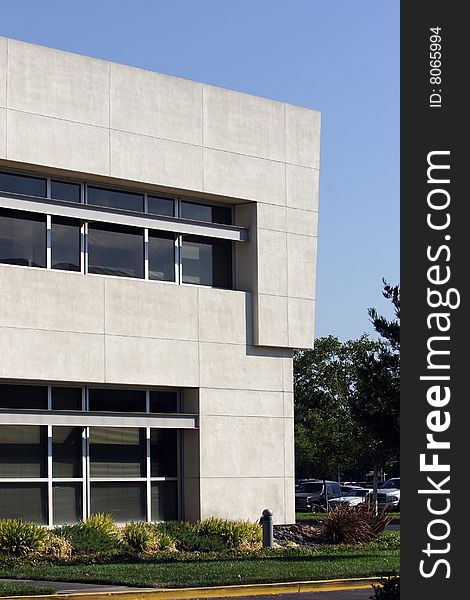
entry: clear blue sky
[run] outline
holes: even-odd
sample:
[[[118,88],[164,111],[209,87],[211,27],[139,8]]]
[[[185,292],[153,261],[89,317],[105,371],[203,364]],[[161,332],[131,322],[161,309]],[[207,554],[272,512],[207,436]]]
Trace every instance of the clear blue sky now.
[[[316,336],[336,335],[342,339],[354,338],[371,329],[366,310],[373,305],[386,314],[391,314],[381,295],[381,277],[397,284],[399,276],[399,0],[354,0],[17,0],[1,2],[0,35],[6,36],[165,73],[317,109],[322,112],[322,123]]]

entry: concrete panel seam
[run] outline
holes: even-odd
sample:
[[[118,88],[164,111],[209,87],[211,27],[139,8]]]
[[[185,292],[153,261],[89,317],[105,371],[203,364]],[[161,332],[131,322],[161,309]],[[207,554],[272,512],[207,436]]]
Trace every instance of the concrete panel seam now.
[[[39,117],[52,120],[75,124],[84,125],[87,127],[94,128],[100,130],[109,131],[109,128],[107,126],[99,125],[94,124],[76,120],[64,118],[64,117],[53,116],[41,113],[33,113],[33,112],[10,108],[8,108],[8,111],[16,113],[29,115],[35,117]]]

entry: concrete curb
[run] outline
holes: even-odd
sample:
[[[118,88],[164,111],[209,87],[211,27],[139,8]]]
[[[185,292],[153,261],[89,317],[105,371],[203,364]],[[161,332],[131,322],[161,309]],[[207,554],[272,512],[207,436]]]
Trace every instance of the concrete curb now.
[[[75,593],[27,596],[4,596],[1,600],[33,600],[37,599],[66,600],[72,598],[76,600],[103,600],[107,597],[116,596],[120,600],[160,600],[164,599],[181,600],[199,598],[208,598],[282,594],[291,593],[336,591],[352,589],[366,589],[380,581],[380,577],[294,582],[267,584],[251,584],[231,586],[221,586],[190,588],[167,588],[147,590],[136,590],[108,592]]]

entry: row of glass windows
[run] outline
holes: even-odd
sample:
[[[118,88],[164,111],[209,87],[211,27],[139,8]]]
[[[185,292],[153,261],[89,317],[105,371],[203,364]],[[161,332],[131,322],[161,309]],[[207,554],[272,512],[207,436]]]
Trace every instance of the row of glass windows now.
[[[177,217],[187,219],[228,225],[232,223],[232,211],[230,207],[181,200],[180,204],[176,203],[174,198],[163,197],[149,194],[110,189],[72,182],[29,176],[6,172],[0,172],[0,191],[36,196],[77,203],[83,202],[91,205],[107,207],[136,212],[154,214],[162,216]],[[50,190],[48,194],[48,181],[50,181]]]
[[[90,427],[87,436],[89,448],[89,477],[94,478],[108,478],[112,479],[158,477],[177,477],[177,429],[149,429],[150,457],[149,473],[147,471],[146,428]],[[47,426],[37,426],[3,425],[0,429],[0,478],[47,478],[48,459]],[[84,431],[83,427],[52,426],[52,478],[82,478],[84,474],[82,460],[83,451],[82,442]]]
[[[0,518],[17,518],[47,525],[59,525],[75,523],[88,515],[99,513],[111,513],[116,522],[121,523],[132,521],[146,521],[150,509],[153,521],[177,520],[178,516],[177,505],[177,481],[150,482],[150,502],[145,483],[135,482],[93,482],[89,484],[89,511],[83,511],[87,501],[84,495],[83,484],[58,482],[49,487],[47,483],[4,483],[0,482]]]
[[[48,236],[48,221],[47,216],[0,208],[0,263],[120,276],[175,282],[179,279],[178,257],[181,256],[181,282],[224,288],[232,288],[232,245],[230,241],[186,235],[179,236],[169,233],[130,227],[90,222],[85,224],[78,220],[52,216],[50,220],[50,236]],[[50,260],[47,250],[50,246]]]
[[[13,410],[18,409],[41,410],[76,411],[86,410],[94,412],[121,412],[144,413],[174,413],[179,412],[178,390],[135,390],[99,388],[65,387],[40,385],[8,384],[3,382],[0,386],[0,410]]]

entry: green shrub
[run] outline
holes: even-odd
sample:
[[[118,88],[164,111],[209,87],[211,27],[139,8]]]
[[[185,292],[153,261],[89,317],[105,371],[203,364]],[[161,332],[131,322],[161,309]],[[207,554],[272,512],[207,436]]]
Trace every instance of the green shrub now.
[[[393,576],[391,577],[382,579],[379,585],[373,585],[374,593],[373,595],[369,597],[372,600],[399,600],[400,596],[400,578],[397,576]]]
[[[365,502],[354,507],[354,508],[362,520],[368,524],[371,531],[372,535],[376,537],[382,533],[391,520],[389,515],[385,513],[385,509],[376,512],[374,507],[369,502]]]
[[[196,530],[199,535],[215,538],[222,540],[226,548],[234,548],[258,546],[261,542],[262,532],[260,525],[245,521],[240,520],[234,521],[212,517],[196,524]]]
[[[72,553],[76,553],[80,554],[85,553],[105,552],[113,550],[119,545],[119,541],[115,533],[111,534],[95,528],[88,526],[82,522],[75,525],[66,525],[54,529],[53,533],[58,536],[63,537],[72,545]]]
[[[130,522],[124,527],[123,534],[124,542],[133,550],[139,552],[154,552],[158,547],[157,541],[158,537],[154,528],[151,524],[144,522]]]
[[[15,555],[26,555],[32,552],[41,550],[43,548],[48,535],[47,530],[42,526],[19,519],[0,519],[0,550]]]
[[[355,544],[367,541],[373,537],[371,533],[369,525],[361,519],[358,512],[351,507],[343,506],[338,506],[335,510],[331,511],[325,519],[321,522],[320,529],[320,536],[323,541],[327,543],[336,544],[346,543],[347,544]]]
[[[161,541],[162,536],[168,536],[177,550],[192,552],[221,552],[225,549],[225,545],[222,539],[218,539],[210,536],[201,534],[196,531],[196,525],[188,522],[180,521],[171,521],[154,524],[153,526]]]
[[[107,535],[117,537],[119,534],[118,530],[111,515],[107,513],[97,513],[81,521],[81,526],[84,528],[89,528],[107,534]]]
[[[44,546],[44,550],[45,554],[59,558],[67,558],[71,556],[72,552],[72,546],[71,542],[67,538],[62,535],[58,535],[53,532],[49,532],[46,540]]]

